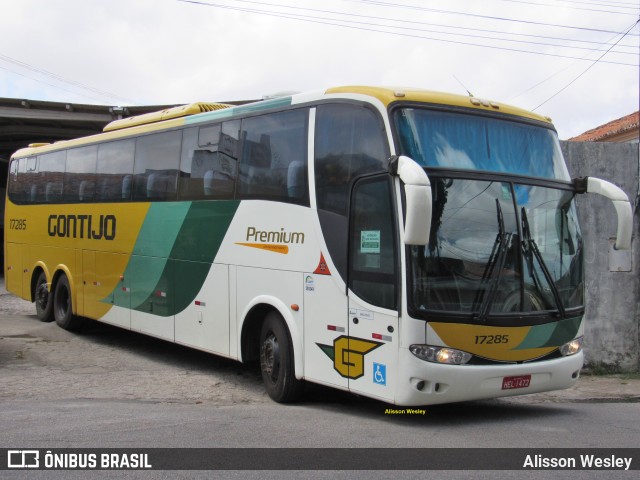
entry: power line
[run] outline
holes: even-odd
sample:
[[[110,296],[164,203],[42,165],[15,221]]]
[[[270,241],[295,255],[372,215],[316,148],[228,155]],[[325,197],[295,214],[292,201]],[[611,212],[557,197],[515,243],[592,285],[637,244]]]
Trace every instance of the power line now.
[[[508,32],[497,30],[485,29],[470,27],[464,27],[452,25],[414,20],[398,19],[336,11],[294,6],[254,0],[230,0],[239,3],[246,3],[269,7],[282,8],[292,10],[300,10],[304,12],[310,12],[333,15],[343,16],[349,18],[362,18],[375,20],[397,22],[401,23],[401,28],[407,29],[406,24],[433,26],[466,31],[476,31],[480,32],[523,37],[538,38],[550,40],[555,40],[602,45],[608,45],[608,42],[595,41],[553,36],[529,34],[514,32]],[[640,46],[623,44],[621,47],[636,49]],[[345,22],[347,20],[337,19],[328,19],[324,18],[324,20],[331,20]],[[287,15],[297,15],[292,13],[281,12]],[[496,38],[498,40],[511,41],[507,39]],[[262,12],[257,10],[250,10],[256,13]],[[400,28],[393,26],[389,26],[389,28]],[[435,32],[440,33],[451,34],[447,32]],[[612,32],[617,36],[619,32]],[[321,18],[311,16],[311,18]]]
[[[569,64],[553,74],[542,80],[538,82],[534,85],[528,88],[516,95],[510,98],[510,102],[519,97],[527,93],[562,73],[570,68],[575,65],[578,61],[574,61]],[[615,41],[616,38],[623,34],[623,31],[606,41],[607,45],[608,44]],[[623,36],[617,40],[619,42],[625,37]],[[582,59],[587,60],[587,55]]]
[[[534,25],[550,27],[594,32],[605,33],[618,33],[610,30],[592,28],[569,25],[553,24],[528,20],[510,18],[476,14],[465,12],[461,12],[424,7],[412,5],[406,5],[375,0],[348,0],[353,2],[386,7],[401,8],[451,15],[456,15],[487,19],[498,21],[502,21]],[[640,34],[629,34],[633,36],[639,36]]]
[[[334,15],[341,15],[347,17],[353,17],[372,18],[378,20],[389,20],[406,23],[415,23],[429,25],[443,26],[451,28],[459,28],[465,30],[478,30],[496,33],[501,33],[494,30],[485,30],[468,27],[460,27],[401,19],[396,20],[385,17],[377,17],[369,15],[364,15],[303,7],[266,2],[254,0],[229,0],[238,3],[246,3],[268,7],[284,8],[292,10],[302,10],[308,12],[326,13]],[[438,10],[415,6],[389,3],[378,0],[345,0],[354,3],[363,3],[373,5],[389,7],[405,8],[421,10],[434,11],[444,13],[477,16],[482,16],[473,14],[443,10]],[[585,30],[590,32],[611,33],[618,34],[618,32],[613,30],[606,30],[566,25],[559,25],[535,22],[529,22],[525,20],[521,20],[487,16],[486,18],[496,19],[520,23],[532,23],[537,25],[567,28],[579,30]],[[558,39],[558,37],[548,37],[541,35],[540,37],[545,38]],[[206,2],[193,1],[188,3],[201,3],[206,4]],[[233,7],[229,5],[228,8],[236,8],[240,9],[242,7]],[[525,35],[523,34],[513,34],[509,33],[509,35]]]
[[[615,6],[607,4],[578,2],[562,2],[564,3],[581,4],[586,5],[611,7],[630,10],[634,10],[634,12],[626,12],[606,10],[582,7],[575,7],[563,5],[559,5],[558,3],[542,3],[523,0],[497,0],[505,2],[523,4],[538,6],[567,9],[596,12],[631,16],[635,16],[638,9],[637,7],[621,6]]]
[[[459,33],[425,29],[402,26],[388,25],[348,20],[334,19],[323,17],[314,17],[298,14],[291,14],[292,17],[311,18],[318,20],[323,20],[343,22],[347,22],[351,24],[374,26],[376,27],[401,29],[405,31],[412,31],[425,32],[446,35],[462,36],[466,38],[472,38],[502,42],[520,43],[522,44],[546,46],[589,51],[594,52],[608,51],[603,48],[593,48],[550,43],[494,37],[482,35],[468,34],[461,35]],[[637,52],[625,52],[617,51],[616,54],[625,55],[637,56]]]
[[[129,103],[136,103],[128,99],[119,96],[111,92],[105,90],[101,90],[90,86],[72,79],[69,79],[60,75],[53,73],[25,62],[21,61],[0,53],[0,60],[16,65],[27,70],[35,72],[55,80],[92,92],[101,96],[122,101]],[[37,79],[23,75],[22,76],[38,81]],[[55,86],[45,82],[41,82],[51,86]],[[11,71],[16,74],[16,72],[5,68],[5,70]],[[96,97],[88,97],[92,99]]]
[[[63,87],[62,86],[53,84],[40,79],[35,78],[5,67],[1,66],[0,65],[0,69],[4,70],[11,73],[43,84],[51,87],[56,88],[69,93],[91,99],[96,100],[103,102],[105,98],[80,93]]]
[[[586,60],[584,58],[560,54],[527,50],[501,46],[474,43],[457,40],[451,40],[434,37],[415,35],[407,33],[383,30],[346,24],[349,21],[345,20],[335,19],[331,21],[325,20],[321,20],[316,17],[287,13],[262,10],[227,5],[223,5],[194,0],[176,0],[185,3],[189,3],[201,6],[207,6],[215,8],[226,9],[282,18],[297,20],[311,23],[328,25],[364,31],[369,31],[386,34],[453,44],[485,48],[521,53],[525,53],[537,55],[580,60]],[[612,64],[635,67],[635,64],[615,61],[603,61],[602,63]],[[337,21],[342,23],[333,23]],[[459,35],[463,37],[468,35]]]
[[[594,61],[583,71],[574,79],[532,110],[533,112],[539,108],[568,88],[571,85],[590,70],[594,66],[620,41],[629,34],[629,33],[640,21],[638,20],[626,30],[619,40],[607,51],[602,54],[599,58]]]
[[[347,20],[317,16],[306,15],[294,13],[284,13],[294,19],[309,19],[321,21],[330,21],[346,23],[357,25],[363,25],[383,28],[398,29],[405,31],[410,31],[425,32],[446,35],[462,36],[466,38],[474,38],[486,40],[492,40],[500,42],[506,42],[556,47],[562,48],[600,52],[607,50],[603,48],[593,48],[569,45],[564,45],[553,43],[531,41],[470,34],[463,34],[438,30],[417,28],[404,25],[395,25],[383,24],[351,20]],[[637,52],[628,52],[616,51],[621,55],[628,55],[637,56]],[[607,43],[599,42],[598,45],[610,45]],[[261,11],[251,9],[250,11],[257,13]],[[380,17],[369,17],[376,18],[380,19]],[[294,8],[300,9],[298,6]]]
[[[558,71],[535,84],[514,96],[512,96],[507,102],[511,102],[517,98],[533,90],[544,83],[559,75],[573,66],[577,62],[573,62]]]
[[[565,0],[556,0],[563,3],[580,4],[589,5],[608,6],[612,6],[618,8],[625,8],[640,9],[637,3],[631,2],[625,2],[613,1],[604,3],[598,1],[592,2],[594,1],[587,1]]]

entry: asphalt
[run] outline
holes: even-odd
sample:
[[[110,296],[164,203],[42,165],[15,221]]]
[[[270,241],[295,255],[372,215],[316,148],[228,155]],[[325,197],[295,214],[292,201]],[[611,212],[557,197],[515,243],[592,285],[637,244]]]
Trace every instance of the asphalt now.
[[[544,403],[553,402],[560,403],[573,402],[596,403],[619,402],[640,402],[640,372],[599,375],[591,373],[584,369],[576,384],[571,388],[564,390],[515,397],[511,397],[512,401],[527,403]],[[5,288],[4,278],[0,276],[0,338],[17,335],[14,331],[15,322],[8,318],[16,315],[32,315],[35,309],[33,305],[7,292]]]

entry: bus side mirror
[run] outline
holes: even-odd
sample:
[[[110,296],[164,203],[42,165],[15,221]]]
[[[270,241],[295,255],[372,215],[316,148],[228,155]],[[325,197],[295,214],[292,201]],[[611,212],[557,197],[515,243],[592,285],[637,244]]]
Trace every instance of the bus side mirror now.
[[[406,210],[404,236],[404,244],[409,245],[427,245],[429,241],[432,212],[432,197],[430,180],[423,168],[411,158],[404,156],[391,158],[390,169],[391,173],[396,175],[403,181],[406,204]]]
[[[615,250],[628,250],[631,244],[633,221],[633,215],[631,206],[628,197],[624,191],[612,183],[595,177],[586,177],[584,178],[574,179],[574,184],[578,193],[594,193],[604,196],[612,201],[617,213],[618,221],[616,242],[614,246]]]

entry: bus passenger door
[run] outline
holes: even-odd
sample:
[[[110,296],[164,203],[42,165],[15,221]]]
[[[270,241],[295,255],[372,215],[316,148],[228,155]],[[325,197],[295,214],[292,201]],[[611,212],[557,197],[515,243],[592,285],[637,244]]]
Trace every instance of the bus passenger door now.
[[[349,366],[349,389],[355,393],[361,393],[393,402],[397,377],[396,371],[399,345],[397,308],[399,293],[396,218],[390,178],[386,174],[362,179],[355,184],[351,200],[349,248],[349,304],[348,323],[349,341],[348,350],[341,352],[344,363]]]
[[[348,351],[341,353],[342,357],[349,368],[349,391],[376,397],[386,401],[392,402],[394,398],[397,379],[396,373],[399,343],[398,326],[398,316],[396,312],[375,308],[356,298],[350,292],[349,305],[349,338]]]

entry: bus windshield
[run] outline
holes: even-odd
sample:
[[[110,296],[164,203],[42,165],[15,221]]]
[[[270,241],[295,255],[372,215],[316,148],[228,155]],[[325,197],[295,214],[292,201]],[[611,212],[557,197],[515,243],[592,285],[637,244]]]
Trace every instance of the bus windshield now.
[[[583,307],[582,243],[575,207],[574,192],[560,183],[556,189],[553,181],[567,182],[570,178],[554,131],[540,126],[495,118],[414,108],[402,108],[395,113],[400,153],[411,157],[427,169],[432,183],[433,207],[430,243],[426,246],[409,246],[409,302],[415,312],[448,312],[485,320],[488,316],[521,314],[558,315]],[[481,177],[471,173],[482,170]]]
[[[498,172],[568,181],[570,177],[563,159],[556,133],[551,129],[526,123],[521,123],[490,117],[437,111],[421,108],[407,108],[398,109],[395,113],[395,120],[402,153],[410,157],[424,167],[435,167]]]
[[[409,247],[410,303],[419,313],[433,310],[454,312],[484,319],[489,315],[502,314],[551,312],[564,315],[566,310],[583,307],[582,241],[578,225],[573,192],[568,191],[501,181],[484,181],[435,176],[431,178],[433,190],[433,217],[430,243],[426,246]]]

